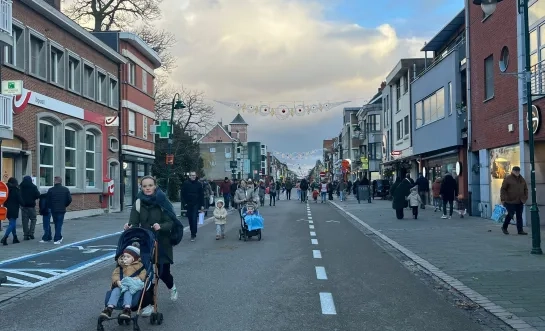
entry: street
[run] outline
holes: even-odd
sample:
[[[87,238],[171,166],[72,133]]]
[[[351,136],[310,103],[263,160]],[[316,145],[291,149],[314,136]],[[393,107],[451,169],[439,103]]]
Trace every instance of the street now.
[[[175,251],[173,273],[180,294],[178,302],[170,303],[165,285],[160,283],[158,306],[166,318],[161,326],[151,326],[145,321],[140,322],[142,330],[188,330],[192,331],[233,330],[396,330],[404,331],[442,330],[511,330],[508,326],[480,308],[462,310],[460,302],[471,304],[467,300],[417,268],[395,250],[381,242],[370,232],[350,221],[331,204],[303,204],[296,200],[280,200],[275,207],[264,206],[260,210],[266,221],[262,241],[255,239],[245,242],[238,240],[239,218],[233,213],[229,215],[225,240],[216,241],[213,222],[200,227],[196,243],[190,243],[187,235]],[[95,330],[97,318],[103,306],[105,293],[109,286],[114,260],[109,260],[91,266],[83,272],[26,292],[24,297],[0,307],[0,324],[4,330],[42,330],[46,326],[56,331]],[[54,252],[56,258],[47,260],[51,269],[74,269],[71,257],[81,249],[75,247],[64,253]],[[115,236],[95,244],[84,245],[83,250],[91,250],[93,246],[110,247]],[[29,269],[25,261],[2,266],[3,269]],[[105,324],[106,330],[128,329],[111,323]],[[92,251],[89,255],[96,259],[104,256],[104,251]]]

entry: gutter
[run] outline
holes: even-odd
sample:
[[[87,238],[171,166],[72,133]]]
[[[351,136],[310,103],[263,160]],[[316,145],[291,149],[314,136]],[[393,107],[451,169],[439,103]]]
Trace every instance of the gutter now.
[[[467,164],[467,178],[468,198],[470,198],[468,209],[469,211],[469,215],[473,215],[472,208],[473,201],[472,192],[472,179],[473,175],[472,166],[473,162],[472,141],[472,105],[471,82],[471,71],[470,34],[470,30],[469,6],[473,5],[470,0],[465,0],[465,29],[466,37],[465,35],[466,43],[466,96],[467,102],[466,106],[467,114]]]
[[[123,165],[124,163],[123,157],[122,128],[123,123],[122,118],[122,86],[124,86],[122,78],[122,66],[120,63],[118,66],[118,80],[119,84],[118,91],[119,96],[118,100],[119,106],[118,117],[119,121],[118,132],[119,147],[118,151],[119,155],[120,173],[120,181],[119,185],[121,189],[120,192],[120,211],[123,211],[124,207],[125,184],[124,171]]]

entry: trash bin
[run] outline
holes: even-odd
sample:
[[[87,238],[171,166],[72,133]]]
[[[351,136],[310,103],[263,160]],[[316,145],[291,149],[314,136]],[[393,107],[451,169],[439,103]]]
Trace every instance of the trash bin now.
[[[370,202],[371,204],[371,193],[370,186],[368,185],[359,185],[358,187],[358,191],[357,193],[358,203],[363,200],[363,201],[367,200],[369,204]]]

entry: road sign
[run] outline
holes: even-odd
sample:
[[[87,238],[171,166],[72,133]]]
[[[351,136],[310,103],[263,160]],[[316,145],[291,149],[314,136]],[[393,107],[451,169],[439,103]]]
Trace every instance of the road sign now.
[[[237,166],[237,161],[230,161],[230,167],[231,169],[235,169],[239,166]]]
[[[1,208],[0,206],[0,220],[5,220],[7,216],[7,208],[2,206]]]
[[[166,154],[166,164],[168,165],[172,165],[174,162],[174,155],[172,154]]]
[[[6,81],[2,81],[2,94],[9,95],[21,95],[23,91],[23,81],[21,80],[8,80]]]
[[[0,181],[0,205],[3,205],[7,199],[9,194],[8,195],[8,190],[7,185],[3,182]]]
[[[160,138],[165,139],[165,138],[169,138],[171,133],[173,132],[172,127],[169,123],[169,121],[160,121],[158,125],[157,123],[155,126],[155,134],[158,134]]]

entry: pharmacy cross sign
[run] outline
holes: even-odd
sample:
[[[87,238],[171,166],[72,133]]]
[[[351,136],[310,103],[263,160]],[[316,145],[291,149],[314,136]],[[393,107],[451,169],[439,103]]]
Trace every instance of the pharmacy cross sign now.
[[[172,130],[170,129],[172,128],[170,124],[169,126],[169,121],[160,121],[159,124],[155,125],[155,133],[158,134],[161,139],[169,138]]]

